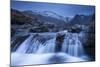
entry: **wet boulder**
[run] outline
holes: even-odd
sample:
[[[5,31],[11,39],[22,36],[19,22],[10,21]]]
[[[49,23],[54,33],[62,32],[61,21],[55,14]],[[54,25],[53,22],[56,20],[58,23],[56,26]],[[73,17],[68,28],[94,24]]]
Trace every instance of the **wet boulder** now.
[[[60,52],[62,47],[63,42],[65,37],[65,33],[63,32],[58,33],[56,36],[56,38],[55,45],[56,43],[55,52]]]

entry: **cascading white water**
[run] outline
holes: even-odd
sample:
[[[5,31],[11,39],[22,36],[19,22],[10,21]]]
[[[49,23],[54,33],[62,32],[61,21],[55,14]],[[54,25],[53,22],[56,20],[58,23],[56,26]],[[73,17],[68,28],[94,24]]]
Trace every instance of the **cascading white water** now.
[[[47,53],[54,52],[55,46],[55,40],[56,38],[51,39],[45,42],[46,43],[41,43],[37,40],[39,39],[34,38],[34,35],[32,33],[19,47],[16,51],[18,53]]]
[[[65,33],[65,35],[62,45],[61,43],[62,48],[61,46],[61,51],[59,52],[55,52],[55,48],[57,44],[55,43],[56,41],[57,36],[55,36],[58,34],[56,33],[55,33],[56,35],[53,36],[54,37],[50,39],[45,41],[44,43],[40,43],[42,42],[40,41],[35,37],[39,37],[38,36],[34,37],[36,35],[31,34],[22,44],[21,43],[19,47],[14,53],[13,52],[11,57],[13,60],[11,61],[12,65],[20,65],[35,64],[42,64],[53,63],[57,63],[70,62],[83,61],[87,61],[83,59],[81,59],[82,54],[84,57],[84,52],[83,48],[82,43],[80,40],[81,37],[82,39],[82,34],[80,33],[67,33],[69,32]],[[16,59],[16,58],[20,58],[21,59]],[[44,36],[46,35],[41,35]]]
[[[68,53],[69,54],[73,56],[80,56],[84,55],[84,53],[82,43],[80,40],[80,39],[79,35],[81,34],[75,33],[67,33],[64,40],[62,47],[62,52]]]
[[[18,53],[36,53],[36,52],[39,47],[40,45],[41,47],[41,43],[39,43],[39,41],[34,38],[34,35],[30,35],[19,47],[16,51]]]
[[[27,48],[30,44],[31,40],[33,37],[32,35],[28,37],[19,47],[16,51],[16,52],[21,53],[25,53],[27,49]]]
[[[45,46],[40,45],[39,49],[38,49],[37,53],[53,53],[55,50],[55,38],[48,40],[45,44]]]

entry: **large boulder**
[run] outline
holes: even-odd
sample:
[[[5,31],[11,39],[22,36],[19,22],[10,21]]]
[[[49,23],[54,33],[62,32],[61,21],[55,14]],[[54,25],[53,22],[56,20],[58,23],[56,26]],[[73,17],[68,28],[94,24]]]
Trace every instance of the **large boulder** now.
[[[55,48],[55,52],[60,52],[62,47],[63,42],[66,34],[65,32],[58,32],[56,36],[56,42],[55,40],[56,47]]]

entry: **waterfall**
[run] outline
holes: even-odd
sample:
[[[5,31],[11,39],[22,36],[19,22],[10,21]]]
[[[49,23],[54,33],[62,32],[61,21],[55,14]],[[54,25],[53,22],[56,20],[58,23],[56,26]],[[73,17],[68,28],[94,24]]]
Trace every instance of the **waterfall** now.
[[[41,45],[37,52],[38,53],[53,53],[55,50],[55,38],[48,40],[45,45],[46,46],[43,46]]]
[[[67,33],[64,40],[62,47],[62,52],[65,52],[73,56],[80,56],[84,55],[84,53],[82,43],[80,40],[80,36],[79,38],[80,34],[76,33],[72,34],[74,33]]]
[[[16,52],[21,53],[25,53],[27,49],[27,48],[30,44],[31,41],[33,37],[32,35],[28,37],[19,47],[16,51]]]
[[[38,43],[40,42],[35,38],[35,35],[31,35],[22,43],[21,43],[19,47],[16,51],[18,53],[36,53],[36,51],[39,47],[41,44],[42,43]]]
[[[36,38],[40,37],[33,34],[31,34],[24,42],[20,44],[19,48],[15,51],[18,53],[45,53],[54,52],[55,46],[55,37],[51,39],[46,41],[43,43],[41,43],[41,40],[39,43],[39,39]],[[43,36],[43,35],[42,34],[42,36]],[[35,38],[35,36],[36,36],[36,37]],[[42,40],[43,40],[43,39],[42,38]],[[15,45],[15,47],[16,47],[16,46]]]
[[[55,52],[55,48],[57,44],[55,43],[56,41],[56,37],[58,36],[53,36],[55,37],[51,39],[44,42],[45,43],[41,43],[38,41],[39,40],[34,37],[36,35],[31,35],[22,43],[21,44],[19,47],[16,51],[16,52],[23,53],[50,53],[50,52],[54,53]],[[79,34],[77,33],[66,33],[64,39],[63,43],[61,44],[62,48],[61,46],[61,52],[67,53],[73,56],[80,56],[84,53],[82,43],[80,40]]]
[[[42,64],[42,60],[43,62],[43,64],[50,63],[55,63],[70,62],[83,61],[87,61],[83,59],[82,60],[81,56],[85,56],[83,48],[82,39],[85,38],[81,35],[84,33],[71,33],[67,32],[67,33],[60,34],[61,36],[58,35],[58,33],[54,33],[56,34],[49,36],[51,35],[46,36],[46,34],[41,35],[41,32],[39,35],[35,34],[30,34],[30,36],[23,42],[22,42],[14,53],[12,51],[12,57],[10,57],[15,59],[13,60],[12,59],[12,64],[16,64],[20,65],[27,64]],[[15,58],[21,58],[18,60]],[[61,38],[60,40],[56,38]],[[59,51],[54,51],[57,49]],[[22,63],[19,63],[20,60],[20,62],[23,61]],[[58,47],[60,48],[56,48],[57,47]],[[34,60],[31,59],[33,58]],[[61,42],[63,43],[60,43]],[[60,47],[59,46],[60,44]]]

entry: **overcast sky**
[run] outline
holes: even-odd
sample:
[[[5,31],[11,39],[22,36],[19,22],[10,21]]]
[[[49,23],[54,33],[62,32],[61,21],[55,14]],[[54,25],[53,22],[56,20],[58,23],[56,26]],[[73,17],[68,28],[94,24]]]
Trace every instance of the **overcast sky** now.
[[[11,4],[11,8],[23,11],[26,10],[30,10],[35,11],[33,10],[42,11],[51,11],[56,13],[65,17],[70,16],[68,17],[73,16],[77,14],[83,14],[87,15],[92,14],[95,12],[95,7],[93,6],[79,5],[75,5],[69,4],[71,5],[67,4],[59,4],[55,3],[57,4],[51,3],[44,3],[36,2],[32,2],[18,1],[12,1]]]

